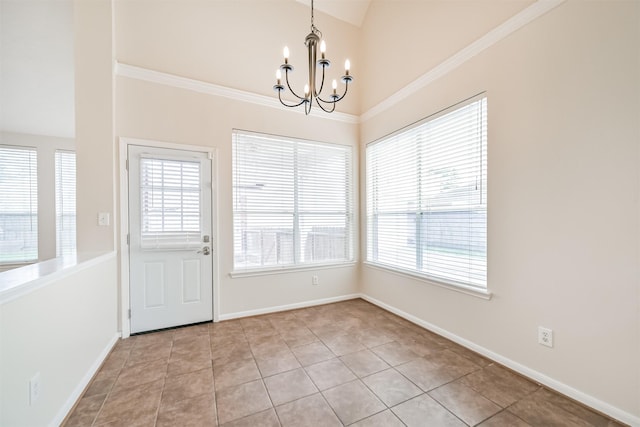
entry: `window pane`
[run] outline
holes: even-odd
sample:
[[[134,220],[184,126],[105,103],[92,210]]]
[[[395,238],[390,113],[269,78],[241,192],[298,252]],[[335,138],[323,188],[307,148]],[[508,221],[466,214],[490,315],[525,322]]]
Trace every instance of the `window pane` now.
[[[234,263],[236,269],[251,268],[258,266],[269,266],[290,265],[295,262],[294,253],[294,219],[293,214],[275,213],[264,213],[252,214],[244,212],[238,214],[234,221],[234,249],[235,256]]]
[[[0,146],[0,262],[4,263],[37,261],[38,257],[37,200],[37,154],[35,149],[29,149]]]
[[[301,213],[299,224],[302,248],[301,261],[310,263],[315,262],[349,260],[349,223],[347,215],[343,214],[307,214]]]
[[[56,212],[56,250],[57,256],[76,254],[76,158],[75,153],[64,151],[56,151],[55,156],[55,164],[56,176],[55,180]]]
[[[200,226],[201,214],[200,175],[200,163],[196,161],[170,160],[142,157],[140,161],[141,245],[143,249],[167,248],[182,249],[200,246],[201,234]]]
[[[481,98],[450,110],[434,118],[427,119],[410,128],[389,136],[367,147],[367,261],[418,273],[429,277],[477,287],[486,288],[487,161],[486,98]]]
[[[352,163],[350,147],[312,142],[252,133],[235,131],[233,137],[234,266],[236,270],[327,262],[343,262],[352,260]]]

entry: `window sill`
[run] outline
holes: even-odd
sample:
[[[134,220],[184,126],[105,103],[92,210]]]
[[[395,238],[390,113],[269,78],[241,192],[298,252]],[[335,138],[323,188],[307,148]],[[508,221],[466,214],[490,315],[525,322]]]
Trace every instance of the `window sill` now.
[[[357,263],[353,261],[347,262],[329,264],[313,264],[297,266],[291,266],[271,268],[232,271],[228,274],[232,278],[237,278],[257,276],[268,275],[292,273],[311,270],[332,269],[339,268],[352,267],[357,265]]]
[[[439,287],[479,298],[489,300],[492,298],[492,293],[486,289],[484,290],[469,286],[428,277],[422,275],[399,269],[396,269],[368,262],[363,262],[364,266],[377,270],[383,271],[400,276],[413,279],[419,280],[430,285]]]
[[[9,271],[14,269],[23,267],[28,266],[34,264],[38,262],[37,260],[32,260],[34,261],[12,262],[0,263],[0,273],[2,272]]]

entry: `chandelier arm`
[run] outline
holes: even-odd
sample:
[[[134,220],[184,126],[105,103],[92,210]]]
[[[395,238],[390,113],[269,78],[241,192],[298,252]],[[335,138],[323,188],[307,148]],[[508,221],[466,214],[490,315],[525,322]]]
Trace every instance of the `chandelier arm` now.
[[[288,88],[293,95],[300,100],[304,102],[306,99],[305,97],[301,97],[298,95],[296,93],[292,88],[290,85],[288,77],[288,70],[285,69],[285,80]],[[298,104],[296,105],[302,105],[300,104],[302,103]]]
[[[345,89],[344,93],[340,96],[333,99],[329,101],[330,100],[325,100],[319,97],[316,98],[320,99],[323,102],[328,104],[329,103],[334,103],[334,104],[343,99],[346,95],[348,91],[348,82],[349,81],[345,82]]]
[[[329,102],[323,100],[319,97],[316,97],[316,103],[324,112],[328,113],[332,113],[335,109],[336,103],[331,101],[327,101]],[[332,108],[330,109],[325,108],[322,104],[323,103],[328,104],[332,104]]]
[[[322,102],[326,104],[334,104],[338,102],[340,98],[339,99],[336,95],[335,99],[328,100],[324,99],[319,96],[315,98]],[[341,95],[344,96],[344,95],[345,94]]]
[[[283,105],[286,107],[293,108],[297,107],[303,104],[306,100],[304,99],[302,99],[299,103],[290,105],[284,102],[282,98],[281,97],[281,92],[283,91],[278,91],[278,96],[281,103]]]

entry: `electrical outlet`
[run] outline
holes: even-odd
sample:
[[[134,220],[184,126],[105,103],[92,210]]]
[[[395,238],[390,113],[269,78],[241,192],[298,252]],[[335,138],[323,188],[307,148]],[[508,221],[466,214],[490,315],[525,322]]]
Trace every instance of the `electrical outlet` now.
[[[552,348],[553,346],[553,332],[551,329],[542,327],[543,326],[539,326],[538,329],[538,343],[545,346]]]
[[[98,225],[101,226],[109,226],[110,222],[110,214],[106,212],[102,212],[98,213]]]
[[[312,278],[312,285],[319,285],[319,279],[317,275],[313,275]]]
[[[29,405],[34,405],[39,398],[40,397],[41,389],[40,373],[38,372],[33,375],[29,382]]]

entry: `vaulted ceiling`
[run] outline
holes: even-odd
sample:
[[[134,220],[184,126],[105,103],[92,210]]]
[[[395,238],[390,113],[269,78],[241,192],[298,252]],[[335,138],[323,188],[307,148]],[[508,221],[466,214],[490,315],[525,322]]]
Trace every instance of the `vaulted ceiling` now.
[[[314,0],[314,8],[334,17],[359,27],[361,26],[363,22],[370,4],[372,0]],[[295,0],[309,6],[311,5],[311,0]]]

